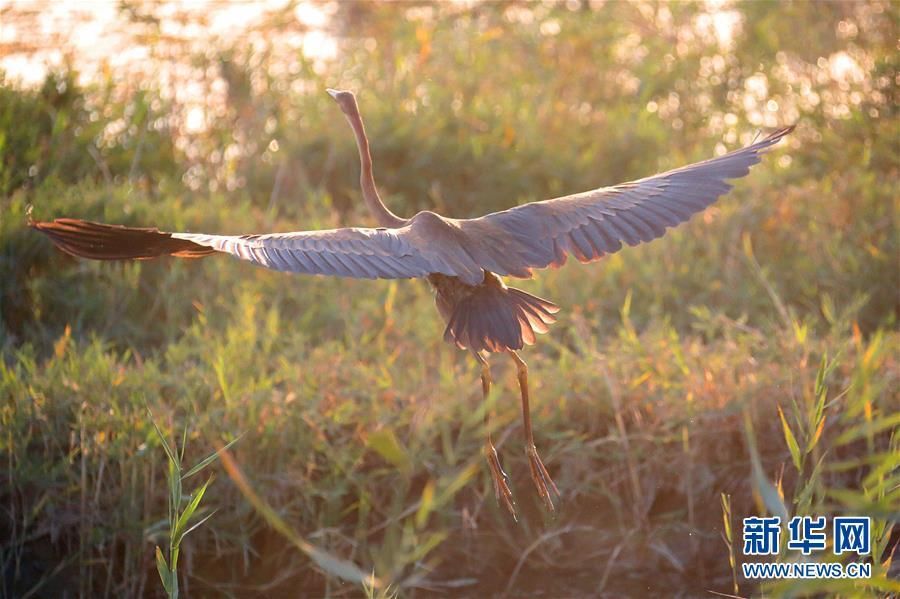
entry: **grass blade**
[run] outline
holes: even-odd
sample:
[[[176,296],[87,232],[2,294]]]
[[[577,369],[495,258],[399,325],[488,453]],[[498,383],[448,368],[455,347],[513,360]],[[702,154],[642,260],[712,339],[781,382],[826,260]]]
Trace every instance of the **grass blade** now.
[[[197,522],[185,530],[182,534],[182,539],[194,530],[198,528],[211,518],[219,510],[214,510],[208,514],[201,519]]]
[[[406,450],[402,447],[393,430],[389,428],[384,428],[371,434],[368,439],[368,445],[386,460],[403,472],[410,472],[412,468],[411,460]]]
[[[785,417],[780,404],[777,409],[782,425],[784,437],[792,458],[792,460],[798,472],[802,472],[802,460],[799,447],[795,437]]]
[[[157,569],[162,583],[167,595],[172,595],[171,573],[164,556],[159,546],[156,546],[155,550]]]
[[[751,460],[751,474],[755,489],[767,510],[774,515],[781,517],[782,523],[786,523],[789,519],[788,511],[780,494],[776,488],[765,475],[757,447],[749,414],[745,412],[744,416],[745,424],[744,429]]]
[[[319,548],[305,539],[297,533],[273,510],[271,506],[256,493],[250,485],[243,473],[228,451],[224,447],[218,450],[223,465],[229,476],[245,497],[270,526],[316,563],[323,572],[338,578],[361,585],[368,584],[374,588],[383,588],[383,583],[372,575],[364,572],[353,563],[339,558]]]
[[[187,524],[199,505],[202,498],[213,478],[211,476],[193,495],[191,500],[178,518],[175,529],[172,534],[175,540],[175,545],[178,545],[184,535],[182,531],[186,528]]]
[[[188,478],[199,472],[218,458],[221,450],[218,450],[213,452],[195,465],[182,475],[183,480]],[[228,443],[223,447],[223,451],[228,449],[242,438],[243,433]]]
[[[178,464],[178,460],[176,459],[175,454],[168,443],[163,433],[157,424],[150,408],[148,406],[147,410],[155,430],[170,461],[175,464]]]

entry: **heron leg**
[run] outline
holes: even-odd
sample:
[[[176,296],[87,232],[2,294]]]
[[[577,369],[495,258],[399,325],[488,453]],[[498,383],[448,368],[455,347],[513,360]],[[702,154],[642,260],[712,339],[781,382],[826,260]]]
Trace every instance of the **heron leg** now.
[[[526,446],[526,454],[528,458],[532,478],[539,495],[550,512],[556,511],[553,502],[550,490],[554,492],[557,498],[561,497],[560,493],[541,460],[537,452],[534,442],[529,403],[528,378],[527,364],[519,356],[515,351],[509,351],[517,366],[517,373],[521,396]]]
[[[486,408],[485,417],[485,428],[487,432],[487,437],[484,447],[485,456],[488,463],[493,483],[496,499],[499,505],[501,500],[514,519],[517,519],[515,504],[509,484],[509,477],[502,468],[497,452],[492,440],[490,425],[490,410]],[[492,380],[489,364],[480,352],[472,352],[481,365],[482,369],[481,378],[483,397],[485,402],[489,396]]]

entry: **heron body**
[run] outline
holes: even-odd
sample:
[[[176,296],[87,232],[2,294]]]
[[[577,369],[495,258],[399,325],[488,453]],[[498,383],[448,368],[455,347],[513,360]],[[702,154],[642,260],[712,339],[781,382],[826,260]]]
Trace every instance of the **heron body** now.
[[[525,448],[535,486],[548,509],[555,509],[551,492],[560,495],[535,449],[530,415],[527,367],[517,352],[555,322],[556,304],[505,284],[501,277],[531,278],[535,269],[561,266],[570,254],[581,262],[593,262],[626,246],[650,241],[704,209],[731,188],[727,180],[745,176],[764,152],[794,129],[785,127],[746,147],[712,159],[628,183],[523,205],[472,219],[453,219],[425,210],[408,219],[397,216],[382,202],[375,185],[368,141],[354,94],[344,91],[328,90],[344,113],[354,133],[360,158],[360,183],[364,202],[380,226],[235,236],[164,232],[151,228],[126,227],[67,218],[29,224],[49,237],[60,249],[75,256],[103,260],[148,259],[166,255],[192,259],[223,252],[267,268],[295,273],[364,278],[426,278],[434,292],[436,306],[446,324],[444,340],[472,353],[482,367],[482,391],[486,398],[492,383],[487,357],[491,353],[508,353],[516,365],[522,405]],[[488,434],[485,450],[497,497],[515,517],[515,506],[507,477],[501,467],[494,444]]]

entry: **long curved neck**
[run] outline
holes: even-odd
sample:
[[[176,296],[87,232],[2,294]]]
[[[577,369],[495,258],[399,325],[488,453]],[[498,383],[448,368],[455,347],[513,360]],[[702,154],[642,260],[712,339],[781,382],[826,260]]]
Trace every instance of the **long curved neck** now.
[[[369,146],[362,119],[355,106],[354,110],[348,111],[346,115],[354,133],[359,153],[361,166],[360,183],[364,200],[369,210],[381,226],[392,228],[403,226],[407,221],[399,217],[388,209],[379,196],[374,180],[372,162]]]

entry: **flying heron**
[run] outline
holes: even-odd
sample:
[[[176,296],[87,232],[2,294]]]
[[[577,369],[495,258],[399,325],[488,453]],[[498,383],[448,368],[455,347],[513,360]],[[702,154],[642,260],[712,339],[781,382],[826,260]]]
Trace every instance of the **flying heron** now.
[[[220,251],[274,270],[298,273],[374,279],[426,278],[434,293],[436,306],[446,325],[444,340],[470,352],[480,364],[483,397],[488,396],[492,382],[488,354],[507,353],[516,365],[521,398],[526,453],[536,490],[550,512],[560,495],[535,447],[529,405],[528,368],[517,352],[554,324],[558,307],[551,302],[505,284],[501,276],[530,279],[534,269],[562,266],[569,254],[586,264],[628,246],[653,240],[707,207],[732,187],[725,181],[745,176],[762,154],[794,129],[785,127],[746,147],[715,158],[628,183],[527,204],[472,219],[450,218],[425,210],[408,219],[397,216],[382,202],[375,184],[369,145],[355,96],[352,92],[328,89],[353,129],[360,158],[362,197],[379,226],[236,236],[162,232],[155,228],[135,228],[64,218],[28,224],[48,236],[60,249],[75,256],[100,260],[150,259],[165,255],[197,259]],[[484,448],[496,496],[515,518],[515,506],[509,482],[489,433]]]

